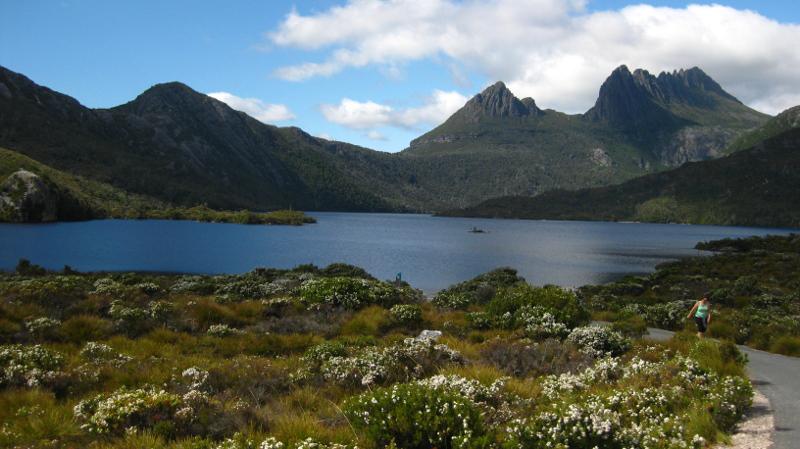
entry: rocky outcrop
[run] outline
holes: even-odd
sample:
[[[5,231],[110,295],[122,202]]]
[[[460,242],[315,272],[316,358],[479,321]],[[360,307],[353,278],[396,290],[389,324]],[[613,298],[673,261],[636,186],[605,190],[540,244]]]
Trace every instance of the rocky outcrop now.
[[[623,128],[656,127],[662,128],[666,125],[680,126],[682,121],[673,115],[659,103],[665,101],[665,95],[660,86],[657,78],[640,68],[631,73],[626,65],[616,68],[601,86],[598,98],[593,108],[584,115],[594,121],[604,121]]]
[[[685,163],[716,158],[723,155],[723,151],[736,134],[734,130],[718,127],[686,127],[673,134],[663,145],[659,150],[659,157],[664,164],[670,167],[676,167]]]
[[[34,173],[24,170],[19,170],[8,177],[0,186],[0,220],[12,222],[49,222],[58,220],[58,211],[59,195],[50,184]]]
[[[462,109],[457,112],[464,119],[471,122],[476,122],[483,118],[507,118],[512,117],[519,118],[534,115],[539,115],[543,112],[536,105],[534,100],[530,98],[520,100],[507,88],[503,82],[498,81],[481,92],[468,101]]]

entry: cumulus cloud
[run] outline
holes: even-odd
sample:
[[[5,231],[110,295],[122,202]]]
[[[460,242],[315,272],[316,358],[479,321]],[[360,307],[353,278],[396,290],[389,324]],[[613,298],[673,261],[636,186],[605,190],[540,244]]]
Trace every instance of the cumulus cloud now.
[[[377,128],[383,126],[392,126],[413,129],[420,125],[439,124],[464,105],[468,98],[459,92],[435,90],[420,107],[396,109],[390,106],[371,101],[361,102],[347,98],[342,99],[338,104],[324,104],[320,106],[321,113],[329,121],[353,129],[364,130]],[[383,140],[383,136],[378,137],[379,133],[375,132],[366,134],[371,140]]]
[[[281,121],[292,120],[295,116],[286,105],[266,103],[256,98],[242,98],[227,92],[212,92],[207,95],[225,103],[233,109],[243,112],[260,121],[266,123],[272,123]]]
[[[445,61],[443,71],[454,65],[478,72],[492,80],[504,80],[518,96],[533,96],[541,105],[571,112],[583,112],[594,102],[599,86],[612,69],[621,64],[645,68],[654,72],[699,66],[744,102],[768,112],[775,112],[798,103],[797,81],[800,77],[800,52],[795,48],[800,40],[800,26],[771,20],[755,12],[718,5],[690,5],[684,8],[637,5],[611,11],[588,12],[583,0],[499,0],[481,1],[433,0],[351,0],[344,4],[307,15],[292,11],[268,37],[273,45],[323,52],[323,60],[278,68],[276,75],[284,79],[298,81],[320,76],[331,76],[345,69],[370,66],[392,67],[412,61],[429,58]]]

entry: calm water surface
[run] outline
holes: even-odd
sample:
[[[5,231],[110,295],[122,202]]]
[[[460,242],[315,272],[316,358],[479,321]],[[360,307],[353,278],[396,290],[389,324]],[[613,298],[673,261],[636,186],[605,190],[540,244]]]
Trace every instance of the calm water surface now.
[[[650,273],[659,262],[701,253],[692,248],[699,241],[729,237],[791,233],[785,229],[620,223],[474,219],[433,217],[425,215],[387,214],[322,213],[312,213],[319,223],[300,227],[280,226],[254,226],[154,220],[138,221],[115,220],[31,225],[0,224],[0,269],[11,270],[21,257],[55,270],[67,265],[82,271],[156,271],[206,273],[243,273],[258,266],[288,268],[308,262],[323,266],[336,261],[359,265],[381,279],[393,279],[398,272],[413,285],[429,293],[500,266],[514,266],[530,283],[575,286],[608,281],[628,273]],[[485,234],[468,233],[473,226],[486,230]]]

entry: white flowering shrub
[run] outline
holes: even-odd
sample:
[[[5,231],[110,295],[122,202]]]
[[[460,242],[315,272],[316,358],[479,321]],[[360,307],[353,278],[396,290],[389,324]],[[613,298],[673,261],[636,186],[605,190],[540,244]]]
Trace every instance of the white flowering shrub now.
[[[470,325],[474,329],[483,330],[493,328],[495,321],[490,313],[484,312],[471,312],[466,314],[466,318]]]
[[[466,397],[449,388],[440,388],[418,383],[407,383],[378,389],[350,399],[343,406],[344,412],[353,426],[360,429],[382,448],[394,443],[397,448],[406,449],[443,448],[441,449],[486,447],[490,439],[479,408]]]
[[[516,404],[524,406],[522,399],[510,393],[506,389],[507,378],[501,378],[497,379],[489,385],[485,385],[474,379],[469,379],[455,375],[438,375],[415,382],[418,384],[433,390],[453,392],[462,396],[467,399],[480,410],[485,422],[493,425],[508,421],[516,415],[515,411],[512,407]]]
[[[235,335],[243,334],[243,331],[232,327],[226,324],[215,324],[210,326],[207,330],[206,334],[213,337],[218,337],[220,338]]]
[[[385,282],[357,278],[343,277],[327,277],[325,278],[316,278],[303,282],[298,292],[304,303],[313,308],[322,305],[334,306],[352,310],[356,310],[366,306],[376,304],[388,307],[400,302],[410,296],[410,290],[404,287],[396,287]]]
[[[44,338],[52,335],[57,331],[61,324],[61,321],[47,317],[39,317],[25,322],[25,328],[30,334],[38,338]]]
[[[570,329],[588,322],[589,313],[582,301],[578,298],[574,292],[552,285],[538,287],[523,283],[519,283],[512,287],[500,290],[497,294],[486,306],[486,311],[495,317],[499,318],[511,313],[515,319],[514,327],[525,327],[523,312],[532,308],[542,309],[553,316],[555,322],[563,323]],[[541,316],[543,312],[535,312],[534,316]]]
[[[1,345],[0,350],[0,387],[35,387],[49,384],[63,374],[60,370],[63,365],[63,357],[58,353],[39,345]]]
[[[183,401],[181,396],[151,387],[145,387],[131,390],[122,388],[110,394],[101,394],[95,397],[81,401],[74,408],[74,413],[77,420],[82,423],[81,428],[92,433],[101,434],[121,434],[128,428],[144,429],[151,428],[163,422],[171,424],[176,420],[176,413],[182,409]]]
[[[585,353],[594,357],[601,357],[607,355],[619,355],[630,349],[630,340],[625,337],[621,334],[606,327],[594,326],[587,326],[573,329],[567,337],[567,341],[576,345]]]
[[[129,356],[119,353],[107,344],[90,341],[86,343],[80,352],[80,356],[82,357],[92,364],[110,364],[114,366],[121,366],[133,359]]]
[[[181,375],[182,379],[186,382],[190,390],[196,390],[200,391],[208,389],[209,372],[194,366],[184,370]]]
[[[462,309],[472,304],[473,300],[472,296],[466,293],[458,291],[443,290],[437,293],[431,301],[436,306],[440,308],[455,309]]]
[[[357,449],[356,446],[337,443],[332,443],[322,442],[314,438],[309,438],[299,441],[292,445],[288,445],[280,441],[273,437],[268,437],[259,443],[258,441],[243,434],[237,432],[233,437],[225,439],[214,447],[214,449]]]
[[[648,325],[664,329],[680,329],[685,321],[686,314],[692,306],[692,301],[670,301],[672,302],[661,303],[644,306],[643,314],[644,318]]]
[[[141,334],[151,327],[150,315],[146,309],[130,306],[120,300],[114,300],[111,304],[108,313],[111,318],[115,320],[115,326],[123,332],[133,335]]]
[[[550,448],[590,449],[597,448],[621,449],[630,448],[686,449],[702,447],[703,440],[687,436],[672,407],[674,398],[670,398],[660,389],[645,388],[614,393],[608,396],[588,395],[575,402],[561,401],[549,410],[540,413],[534,417],[515,421],[507,428],[512,447],[541,449]]]
[[[419,323],[422,319],[422,310],[420,306],[415,304],[398,304],[391,307],[390,312],[392,319],[401,324],[409,325]]]
[[[527,306],[518,311],[519,319],[527,336],[533,339],[540,340],[548,338],[556,338],[561,339],[567,336],[571,332],[565,323],[558,322],[554,314],[543,307],[537,306]]]
[[[400,342],[384,348],[372,347],[365,348],[350,356],[336,355],[332,353],[317,353],[316,366],[312,365],[304,368],[296,377],[306,379],[317,377],[318,379],[343,385],[355,386],[359,385],[366,386],[421,378],[443,365],[463,362],[461,355],[444,344],[438,344],[432,339],[423,339],[407,338]]]
[[[130,289],[129,287],[110,278],[100,278],[94,282],[93,286],[94,288],[90,293],[103,296],[117,296],[117,297],[126,295]]]
[[[144,282],[133,285],[135,286],[133,287],[148,295],[153,296],[158,294],[162,292],[161,288],[156,284],[152,282]]]

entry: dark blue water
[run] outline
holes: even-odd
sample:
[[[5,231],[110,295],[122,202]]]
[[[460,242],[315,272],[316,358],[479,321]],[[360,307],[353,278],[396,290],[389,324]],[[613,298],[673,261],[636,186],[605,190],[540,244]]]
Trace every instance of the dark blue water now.
[[[333,262],[344,262],[360,266],[381,279],[393,279],[398,271],[415,287],[431,292],[500,266],[513,266],[531,283],[570,286],[606,282],[625,274],[651,272],[659,262],[700,253],[692,248],[700,241],[730,237],[771,234],[788,234],[791,230],[732,227],[590,222],[537,221],[443,218],[420,215],[332,213],[312,213],[319,223],[300,227],[282,226],[254,226],[154,220],[142,221],[109,220],[35,225],[0,224],[0,269],[12,269],[21,257],[54,270],[66,265],[82,271],[158,271],[204,273],[242,273],[259,266],[287,268],[308,262],[323,266]],[[485,235],[466,232],[473,226],[486,230]]]

